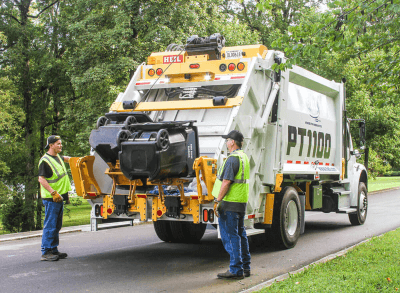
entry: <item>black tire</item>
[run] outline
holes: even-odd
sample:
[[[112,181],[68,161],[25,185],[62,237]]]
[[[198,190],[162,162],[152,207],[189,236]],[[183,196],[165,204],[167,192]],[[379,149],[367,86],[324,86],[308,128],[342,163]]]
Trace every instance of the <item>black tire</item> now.
[[[170,143],[169,138],[169,134],[167,130],[165,129],[160,129],[157,134],[156,141],[157,146],[161,149],[167,149]]]
[[[98,129],[99,127],[107,125],[109,123],[109,119],[107,117],[103,116],[102,116],[100,117],[99,117],[96,124],[96,128]]]
[[[132,130],[130,129],[130,125],[138,123],[137,122],[137,121],[135,117],[133,116],[128,116],[124,122],[124,128],[128,130]]]
[[[171,221],[170,224],[171,230],[173,237],[174,240],[171,242],[186,243],[196,243],[200,241],[204,234],[206,229],[206,225],[204,224],[195,224],[187,222]]]
[[[301,206],[298,194],[295,188],[291,187],[285,187],[280,194],[276,195],[275,198],[273,216],[273,221],[271,229],[266,229],[267,241],[270,241],[277,248],[286,249],[293,248],[296,244],[300,235],[301,215]]]
[[[127,130],[120,130],[117,136],[117,144],[119,149],[121,149],[121,143],[127,140],[131,136],[131,132]]]
[[[358,187],[357,209],[357,213],[349,214],[349,219],[352,225],[360,225],[364,224],[365,221],[367,216],[368,206],[368,200],[367,189],[365,183],[361,182]]]
[[[173,241],[174,239],[171,230],[169,221],[163,221],[159,220],[153,222],[154,229],[156,233],[160,240],[167,242],[175,242]]]

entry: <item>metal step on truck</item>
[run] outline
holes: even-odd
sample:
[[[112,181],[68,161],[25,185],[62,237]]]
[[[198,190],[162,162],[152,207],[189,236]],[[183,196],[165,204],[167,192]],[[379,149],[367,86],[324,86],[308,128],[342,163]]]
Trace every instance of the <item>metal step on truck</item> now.
[[[324,78],[297,66],[283,71],[275,70],[276,65],[285,62],[284,54],[259,45],[225,47],[225,38],[218,33],[208,37],[190,36],[185,46],[170,45],[165,52],[152,53],[136,70],[125,92],[119,95],[106,114],[98,119],[96,129],[92,130],[89,141],[93,151],[91,155],[79,158],[71,158],[70,166],[78,195],[89,201],[92,206],[91,217],[92,231],[102,222],[123,220],[152,221],[156,233],[161,240],[169,242],[198,242],[202,237],[208,224],[219,225],[214,210],[214,199],[211,193],[219,166],[228,155],[222,136],[235,128],[245,136],[243,151],[248,155],[251,169],[249,198],[245,220],[247,235],[265,233],[278,247],[293,248],[304,230],[305,211],[344,213],[353,225],[362,225],[366,219],[368,203],[367,194],[367,172],[368,150],[365,146],[365,121],[358,119],[360,134],[360,150],[365,150],[366,165],[359,164],[355,160],[362,155],[353,146],[349,125],[354,120],[347,118],[345,104],[345,85]]]

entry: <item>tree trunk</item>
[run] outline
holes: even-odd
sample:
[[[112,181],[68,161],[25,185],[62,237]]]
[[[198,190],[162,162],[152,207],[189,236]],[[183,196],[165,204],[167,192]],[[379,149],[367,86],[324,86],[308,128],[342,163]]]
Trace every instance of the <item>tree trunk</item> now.
[[[21,1],[19,7],[22,30],[21,41],[23,49],[22,51],[23,65],[21,80],[22,93],[24,102],[25,119],[24,128],[25,148],[26,160],[24,181],[25,189],[25,207],[24,211],[26,215],[26,220],[22,226],[22,230],[25,231],[33,230],[35,228],[34,213],[34,206],[35,192],[37,189],[36,183],[34,182],[35,176],[34,172],[35,168],[34,164],[35,160],[35,153],[33,131],[34,114],[32,108],[32,85],[30,73],[30,45],[31,41],[29,38],[29,33],[27,28],[29,8],[32,0],[24,0],[26,1]]]

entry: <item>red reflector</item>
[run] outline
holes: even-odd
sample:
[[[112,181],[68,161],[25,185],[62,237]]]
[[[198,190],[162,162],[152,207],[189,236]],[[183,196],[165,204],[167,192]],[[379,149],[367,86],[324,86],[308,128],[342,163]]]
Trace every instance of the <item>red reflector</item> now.
[[[100,215],[103,216],[103,211],[104,213],[103,206],[104,205],[101,205],[100,211]]]
[[[137,197],[140,198],[147,198],[146,194],[137,194]]]
[[[220,80],[220,77],[217,77],[213,80]]]
[[[156,74],[160,76],[161,74],[162,76],[163,70],[160,68],[158,68],[156,72]]]
[[[240,64],[239,62],[237,66],[238,70],[242,71],[245,67],[244,63],[240,62]]]
[[[324,164],[327,166],[329,166],[329,163]]]
[[[155,72],[155,70],[154,69],[150,69],[148,72],[149,77],[150,76],[154,76]]]
[[[228,68],[230,71],[234,71],[236,69],[236,65],[234,63],[230,63],[228,66]]]
[[[146,85],[152,83],[150,82],[140,82],[136,83],[136,85]]]
[[[230,77],[230,79],[241,79],[246,77],[244,76],[232,76],[234,77]]]
[[[305,161],[304,164],[309,164],[309,162],[307,161]]]
[[[319,165],[323,165],[323,162],[319,162]]]
[[[108,214],[112,214],[113,212],[114,211],[110,208],[108,208],[107,211]]]
[[[188,66],[192,69],[197,69],[201,66],[198,64],[191,64]]]
[[[191,196],[191,199],[198,199],[198,196]]]
[[[292,160],[288,160],[287,163],[293,163],[293,161]]]
[[[248,219],[255,218],[255,217],[254,213],[253,215],[248,215]]]
[[[87,192],[87,195],[90,196],[95,197],[96,195],[96,193],[92,192]]]
[[[203,211],[203,221],[206,222],[208,221],[208,211],[209,210],[205,209]]]
[[[296,161],[296,164],[301,164],[301,161]]]
[[[162,214],[162,210],[158,210],[157,212],[157,216],[160,217],[161,217],[163,213]]]

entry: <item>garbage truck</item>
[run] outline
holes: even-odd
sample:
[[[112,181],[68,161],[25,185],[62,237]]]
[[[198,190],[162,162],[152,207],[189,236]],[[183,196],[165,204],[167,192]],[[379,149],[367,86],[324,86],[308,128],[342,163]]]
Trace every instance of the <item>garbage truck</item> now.
[[[165,52],[152,53],[135,71],[124,93],[120,93],[105,114],[97,120],[96,128],[92,130],[89,140],[92,151],[88,156],[71,158],[70,165],[77,194],[91,203],[91,228],[96,231],[99,223],[122,220],[151,221],[159,238],[167,242],[195,242],[201,239],[208,223],[218,228],[218,221],[214,208],[214,199],[211,193],[219,168],[229,155],[222,136],[235,128],[244,135],[244,150],[250,161],[249,197],[245,219],[247,235],[264,234],[280,248],[293,248],[304,230],[305,211],[328,213],[332,212],[347,215],[352,225],[362,225],[366,220],[368,204],[367,189],[368,149],[365,142],[365,120],[347,118],[345,83],[326,79],[298,66],[279,70],[279,65],[287,61],[282,52],[267,49],[264,45],[226,46],[224,37],[217,33],[207,37],[190,36],[185,45],[170,45]],[[353,144],[350,130],[358,127],[357,149]],[[365,154],[365,163],[358,163],[361,154]]]

